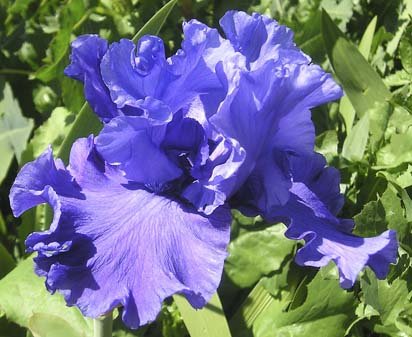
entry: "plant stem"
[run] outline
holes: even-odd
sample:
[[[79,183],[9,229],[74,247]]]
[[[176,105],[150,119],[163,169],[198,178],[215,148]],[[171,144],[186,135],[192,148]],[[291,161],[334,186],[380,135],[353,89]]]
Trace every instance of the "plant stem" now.
[[[94,337],[112,337],[112,329],[113,321],[112,312],[111,312],[94,320]]]

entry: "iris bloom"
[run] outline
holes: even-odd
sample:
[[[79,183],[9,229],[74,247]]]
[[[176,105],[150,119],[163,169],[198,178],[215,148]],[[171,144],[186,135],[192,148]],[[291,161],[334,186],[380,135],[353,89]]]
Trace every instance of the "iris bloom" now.
[[[96,35],[81,36],[72,43],[71,63],[65,70],[66,75],[83,82],[85,97],[105,126],[96,138],[79,139],[73,146],[67,168],[47,149],[38,159],[22,168],[11,190],[11,203],[15,216],[40,203],[51,204],[55,216],[49,230],[31,234],[26,241],[27,251],[39,253],[35,259],[36,273],[46,278],[46,287],[50,292],[61,291],[68,305],[76,305],[86,316],[97,317],[119,306],[123,307],[123,320],[130,327],[135,328],[154,320],[165,298],[176,293],[182,293],[194,308],[202,308],[219,286],[229,236],[232,208],[237,208],[248,214],[260,214],[270,221],[283,221],[288,225],[287,238],[304,240],[308,243],[297,252],[296,262],[303,265],[323,266],[332,259],[338,265],[342,287],[351,287],[361,269],[368,265],[381,277],[387,275],[389,264],[395,262],[397,245],[394,232],[388,231],[377,237],[365,239],[351,235],[352,222],[335,217],[342,205],[337,171],[326,167],[323,157],[313,152],[315,135],[310,109],[341,97],[342,91],[333,79],[296,47],[291,30],[264,16],[239,12],[227,12],[220,22],[226,38],[221,37],[218,32],[195,20],[185,23],[182,49],[170,58],[165,57],[163,42],[155,36],[143,36],[137,44],[125,39],[110,45]]]

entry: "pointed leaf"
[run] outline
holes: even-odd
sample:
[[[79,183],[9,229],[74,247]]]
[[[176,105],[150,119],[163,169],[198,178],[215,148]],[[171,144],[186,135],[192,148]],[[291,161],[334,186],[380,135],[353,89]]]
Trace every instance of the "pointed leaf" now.
[[[337,76],[341,83],[347,95],[359,116],[363,116],[366,111],[374,106],[376,102],[385,102],[392,96],[382,80],[355,46],[350,42],[346,40],[343,34],[324,10],[322,16],[322,32],[329,59]]]

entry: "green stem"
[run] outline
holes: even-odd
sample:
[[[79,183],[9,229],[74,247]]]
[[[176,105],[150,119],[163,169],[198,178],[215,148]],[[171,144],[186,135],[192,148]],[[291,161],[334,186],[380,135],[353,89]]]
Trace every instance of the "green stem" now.
[[[21,69],[0,69],[0,75],[2,74],[9,75],[7,74],[14,75],[23,75],[28,76],[32,74],[32,72],[30,71],[25,70]]]
[[[96,319],[94,319],[94,337],[112,337],[112,329],[113,321],[112,312],[111,312],[106,315]]]

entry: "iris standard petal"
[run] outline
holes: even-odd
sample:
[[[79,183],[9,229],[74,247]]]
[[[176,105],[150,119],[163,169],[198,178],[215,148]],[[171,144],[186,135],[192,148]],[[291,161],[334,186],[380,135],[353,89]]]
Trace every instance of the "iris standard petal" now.
[[[196,20],[192,20],[183,24],[183,28],[184,38],[182,44],[182,48],[174,55],[168,59],[173,73],[178,76],[175,81],[169,86],[163,99],[176,109],[179,109],[184,106],[190,104],[200,96],[207,96],[202,98],[206,106],[216,108],[223,99],[225,93],[219,80],[216,74],[215,68],[218,63],[225,61],[236,53],[230,42],[222,38],[217,30],[210,27]],[[175,94],[179,91],[179,95]]]
[[[67,76],[71,77],[84,83],[84,91],[85,97],[94,111],[102,120],[106,121],[120,114],[118,110],[111,98],[109,91],[103,81],[100,71],[100,64],[102,59],[108,48],[107,41],[95,35],[82,35],[73,41],[71,45],[72,49],[70,57],[71,63],[66,68],[64,72]]]
[[[15,213],[45,201],[49,202],[56,212],[56,225],[47,232],[31,234],[27,240],[28,250],[38,252],[35,262],[38,274],[46,277],[46,284],[49,291],[61,291],[69,305],[77,305],[86,316],[95,317],[105,314],[117,306],[123,306],[123,320],[130,328],[136,328],[155,319],[165,298],[175,293],[183,293],[195,308],[203,307],[215,291],[219,283],[228,242],[231,217],[228,209],[221,207],[208,217],[199,214],[187,206],[174,199],[156,195],[147,191],[129,186],[117,170],[104,164],[94,150],[93,139],[79,139],[73,146],[69,168],[63,174],[73,176],[73,188],[78,194],[62,195],[55,192],[61,190],[57,180],[55,185],[48,177],[58,175],[59,171],[48,164],[52,157],[48,161],[40,160],[27,164],[22,170],[18,185],[13,186],[11,194],[12,203]],[[60,210],[52,203],[46,199],[26,204],[27,194],[35,194],[46,189],[52,190],[58,201]],[[26,193],[16,193],[17,189]]]
[[[260,201],[255,206],[263,210],[287,203],[289,194],[290,180],[287,166],[278,166],[284,153],[304,154],[313,152],[315,133],[309,109],[340,97],[343,93],[330,76],[315,66],[304,64],[287,64],[280,68],[275,61],[269,61],[257,70],[249,71],[242,66],[242,59],[237,58],[236,67],[231,64],[222,64],[217,69],[218,74],[227,89],[227,95],[225,99],[220,105],[216,113],[209,118],[209,122],[220,132],[227,137],[235,138],[246,151],[246,158],[238,176],[238,187],[246,184],[251,184],[250,190],[260,191],[260,195],[255,196],[250,200]],[[264,190],[273,185],[277,188],[269,192]],[[272,174],[271,185],[267,185],[268,179]]]
[[[159,38],[155,36],[144,36],[138,42],[137,46],[132,40],[122,39],[117,43],[112,43],[103,58],[100,66],[103,79],[110,93],[112,99],[119,109],[125,109],[127,114],[139,115],[139,108],[143,98],[150,96],[159,99],[165,89],[169,84],[173,76],[168,69],[166,62],[163,41]]]
[[[220,19],[220,24],[225,34],[237,51],[245,55],[248,65],[252,69],[256,69],[264,65],[265,62],[269,60],[285,63],[307,64],[311,59],[298,48],[297,48],[293,40],[293,32],[285,26],[279,25],[276,21],[258,13],[249,14],[239,11],[229,11]]]

